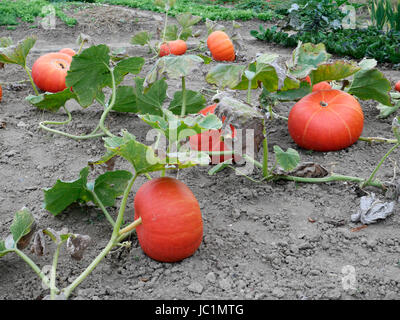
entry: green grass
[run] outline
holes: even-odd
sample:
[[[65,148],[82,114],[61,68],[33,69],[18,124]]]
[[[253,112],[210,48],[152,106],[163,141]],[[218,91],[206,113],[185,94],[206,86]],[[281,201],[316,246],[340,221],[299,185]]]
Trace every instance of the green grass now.
[[[42,13],[43,7],[47,6],[50,4],[54,5],[56,16],[69,26],[72,26],[76,24],[76,20],[68,16],[64,13],[63,8],[67,5],[63,2],[57,2],[51,3],[45,0],[2,0],[0,3],[0,26],[16,26],[23,22],[34,23],[37,17],[42,17],[45,15]]]
[[[266,21],[282,17],[271,10],[267,10],[260,12],[250,9],[240,9],[233,7],[225,7],[218,3],[212,3],[208,1],[184,0],[179,0],[169,12],[171,16],[185,12],[189,12],[194,15],[203,17],[203,21],[207,18],[211,20],[245,20],[258,19]],[[152,0],[96,0],[97,3],[105,3],[124,6],[157,12],[164,12],[164,10],[154,5]]]

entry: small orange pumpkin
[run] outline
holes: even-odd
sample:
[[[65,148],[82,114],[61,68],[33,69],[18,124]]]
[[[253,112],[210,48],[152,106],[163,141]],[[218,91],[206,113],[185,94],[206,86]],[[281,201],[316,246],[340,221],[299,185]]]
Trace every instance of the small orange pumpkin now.
[[[288,129],[291,136],[297,145],[303,148],[318,151],[334,151],[346,148],[355,143],[362,133],[364,117],[362,109],[358,101],[352,95],[340,90],[331,89],[318,91],[311,93],[300,100],[294,105],[289,114],[288,123]]]
[[[164,43],[160,46],[160,50],[159,55],[161,57],[172,54],[175,55],[182,55],[186,52],[187,48],[187,45],[185,41],[179,39],[177,40],[171,41]]]
[[[58,52],[63,53],[64,53],[72,57],[72,56],[76,55],[76,53],[73,49],[69,48],[64,48],[62,49]]]
[[[192,150],[201,151],[210,151],[217,152],[226,151],[230,151],[231,149],[225,142],[221,140],[222,136],[222,129],[217,130],[209,130],[199,134],[189,137],[189,143]],[[217,164],[233,158],[236,159],[236,156],[228,155],[212,155],[211,158],[211,164]],[[200,111],[198,112],[206,117],[209,113],[213,114],[218,104],[214,104],[208,106]],[[234,128],[231,124],[230,126],[233,138],[236,133]],[[222,116],[222,122],[224,122],[226,118]]]
[[[332,89],[332,87],[327,81],[323,81],[323,82],[318,83],[313,86],[312,91],[313,92],[323,90],[328,90]]]
[[[42,56],[37,59],[33,65],[32,70],[32,77],[36,85],[43,91],[51,92],[53,93],[61,91],[66,88],[65,79],[71,63],[72,61],[72,57],[64,53],[56,52],[58,53],[49,53]]]
[[[208,36],[207,41],[207,45],[212,55],[214,60],[219,61],[235,61],[235,53],[234,46],[230,38],[225,32],[221,31],[214,31]]]
[[[398,81],[395,85],[395,89],[396,91],[400,92],[400,81]]]

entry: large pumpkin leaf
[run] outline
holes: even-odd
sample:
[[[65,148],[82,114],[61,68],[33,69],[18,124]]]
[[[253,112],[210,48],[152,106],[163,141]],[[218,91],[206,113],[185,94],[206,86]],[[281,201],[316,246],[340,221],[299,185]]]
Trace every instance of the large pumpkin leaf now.
[[[139,32],[136,34],[131,38],[130,43],[134,45],[139,45],[143,46],[149,43],[152,37],[152,33],[151,33],[147,31],[141,31],[143,32]]]
[[[204,60],[196,55],[188,55],[183,55],[177,56],[171,55],[165,56],[157,60],[157,61],[147,75],[145,79],[144,87],[147,87],[152,84],[156,81],[166,76],[172,79],[179,79],[187,76],[193,73],[195,69],[198,69]]]
[[[289,69],[289,73],[294,77],[298,79],[305,78],[311,71],[316,69],[321,64],[325,62],[329,59],[331,55],[327,52],[324,43],[317,44],[307,43],[304,44],[300,41],[297,47],[293,52],[291,60],[286,63]]]
[[[349,89],[348,88],[348,93],[354,95],[363,100],[368,100],[370,99],[375,100],[385,105],[392,106],[391,99],[389,93],[391,89],[391,85],[389,80],[385,78],[382,72],[381,72],[376,69],[371,69],[369,70],[361,70],[354,75],[354,78]]]
[[[55,112],[59,110],[61,107],[65,106],[66,102],[71,99],[77,99],[76,94],[69,89],[67,87],[65,90],[55,93],[51,93],[47,92],[37,96],[33,95],[29,95],[26,100],[38,108]]]
[[[131,163],[135,170],[136,174],[141,174],[169,169],[185,168],[201,164],[209,164],[209,158],[206,154],[194,152],[180,152],[171,154],[167,154],[165,158],[161,158],[156,155],[153,148],[145,145],[136,140],[135,136],[124,130],[122,133],[122,137],[105,138],[105,146],[108,151],[108,153],[99,160],[92,164],[99,164],[104,163],[116,156],[121,156]]]
[[[124,78],[128,73],[133,74],[139,74],[145,62],[145,59],[141,57],[131,57],[126,59],[122,60],[115,66],[114,71],[114,75],[116,83],[116,85],[120,84]]]
[[[170,110],[164,110],[164,117],[151,115],[140,116],[140,118],[154,128],[162,132],[163,135],[172,143],[182,141],[188,137],[206,131],[220,129],[222,125],[221,120],[214,114],[209,114],[206,116],[199,114],[193,115],[189,115],[185,117],[181,117],[174,115]]]
[[[219,88],[224,89],[225,87],[234,88],[238,86],[241,82],[247,66],[243,66],[234,64],[219,64],[210,70],[206,76],[206,80],[208,83],[217,85]]]
[[[206,100],[204,96],[198,92],[190,90],[186,90],[186,114],[192,114],[197,113],[204,108],[206,104]],[[173,99],[170,103],[169,108],[170,111],[179,116],[181,113],[183,97],[182,91],[178,91],[174,93]]]
[[[27,56],[32,48],[35,44],[37,40],[35,36],[30,36],[14,45],[4,47],[0,47],[0,63],[7,64],[16,64],[25,67],[26,65],[26,60]]]
[[[93,101],[103,87],[111,83],[111,74],[109,65],[110,61],[109,49],[106,45],[93,46],[83,50],[81,54],[74,56],[66,78],[66,87],[72,87],[78,98],[79,103],[84,107],[91,105]]]
[[[112,109],[113,110],[119,112],[130,112],[137,113],[139,110],[137,106],[136,97],[136,95],[133,87],[131,86],[118,86],[116,92],[116,98],[115,103]]]
[[[344,79],[358,72],[361,68],[354,63],[347,62],[343,61],[334,61],[336,62],[325,64],[319,65],[316,70],[313,70],[310,75],[311,80],[313,85],[323,81],[332,81]]]
[[[136,96],[136,104],[139,110],[139,113],[143,114],[162,115],[162,107],[164,102],[166,98],[167,90],[168,85],[164,79],[157,80],[148,88],[144,88],[144,79],[139,78],[135,78],[135,88],[134,92]]]
[[[88,182],[89,167],[86,167],[80,171],[80,176],[77,180],[65,182],[60,180],[57,180],[56,184],[51,188],[44,190],[44,203],[45,209],[52,213],[53,215],[57,215],[73,203],[78,202],[90,202],[97,203],[92,193],[93,190],[104,206],[113,206],[117,197],[123,194],[125,188],[132,175],[130,172],[121,170],[107,172],[101,175],[93,182]]]

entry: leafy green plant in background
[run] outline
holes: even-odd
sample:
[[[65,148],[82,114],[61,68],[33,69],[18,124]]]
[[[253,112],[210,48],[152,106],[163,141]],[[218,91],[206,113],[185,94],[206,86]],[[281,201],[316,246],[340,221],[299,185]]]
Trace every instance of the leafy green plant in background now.
[[[174,16],[181,13],[189,12],[193,15],[197,16],[201,16],[204,21],[207,18],[211,20],[250,20],[255,18],[266,21],[282,17],[274,12],[273,10],[269,10],[260,12],[256,12],[251,9],[238,9],[229,7],[225,7],[215,3],[201,3],[191,0],[179,0],[176,4],[169,12],[169,15]],[[115,5],[120,5],[158,12],[165,12],[165,10],[159,7],[154,6],[153,0],[96,0],[97,3],[107,3]]]
[[[393,1],[387,0],[370,0],[369,5],[369,11],[371,19],[374,26],[380,30],[386,29],[388,31],[400,31],[400,1],[395,4],[391,2]]]
[[[0,25],[18,25],[21,21],[26,22],[33,23],[37,17],[43,17],[44,15],[42,11],[43,7],[50,5],[49,1],[43,0],[18,0],[14,1],[8,0],[4,0],[0,2]],[[64,4],[61,2],[52,3],[55,9],[56,16],[69,26],[72,26],[76,24],[76,20],[68,16],[64,13],[63,8]]]
[[[347,56],[359,59],[366,57],[373,58],[379,62],[387,62],[395,64],[400,63],[400,33],[392,31],[386,33],[372,26],[364,29],[340,29],[333,32],[327,32],[301,31],[295,34],[291,34],[281,31],[275,26],[268,28],[260,25],[258,30],[251,30],[250,34],[259,40],[279,44],[288,47],[295,47],[299,41],[315,43],[324,43],[328,52],[342,56]]]

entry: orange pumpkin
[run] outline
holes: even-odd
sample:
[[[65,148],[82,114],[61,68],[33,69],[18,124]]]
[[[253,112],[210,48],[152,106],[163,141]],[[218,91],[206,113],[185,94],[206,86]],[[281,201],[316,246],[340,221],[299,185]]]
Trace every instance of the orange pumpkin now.
[[[169,177],[163,177],[150,180],[143,184],[136,193],[134,203],[135,215],[134,213],[135,220],[141,217],[142,222],[136,229],[138,240],[143,251],[152,259],[163,262],[175,262],[180,261],[192,255],[198,248],[202,242],[203,232],[203,223],[199,203],[190,189],[182,182],[176,179]]]
[[[69,48],[64,48],[62,49],[58,52],[63,53],[64,53],[72,57],[72,56],[76,55],[76,53],[73,49]]]
[[[233,44],[230,38],[225,32],[221,31],[214,31],[208,36],[207,41],[207,45],[212,55],[214,60],[219,61],[235,61],[235,52]]]
[[[400,81],[398,81],[395,85],[395,89],[396,91],[400,92]]]
[[[230,151],[231,149],[226,145],[222,139],[221,129],[217,130],[211,130],[189,137],[189,143],[192,150],[201,151],[211,151],[215,152]],[[217,164],[233,158],[233,155],[215,155],[211,157],[211,164]],[[214,112],[218,104],[213,104],[201,110],[199,113],[205,115],[205,116],[209,113],[214,113]],[[231,125],[232,136],[235,136],[235,128]],[[223,117],[221,122],[225,122],[225,117]]]
[[[336,151],[348,147],[356,142],[362,133],[364,117],[363,112],[359,103],[354,97],[347,93],[339,90],[332,89],[314,92],[304,97],[295,104],[289,113],[288,126],[289,132],[296,144],[303,148],[318,151]]]
[[[160,57],[171,54],[176,55],[182,55],[186,52],[187,48],[187,45],[185,41],[178,39],[179,40],[171,41],[164,43],[160,46],[160,50],[159,55]]]
[[[324,81],[319,83],[318,83],[313,86],[312,91],[313,92],[323,90],[328,90],[332,89],[332,87],[328,82]]]
[[[71,63],[72,61],[72,57],[64,53],[49,53],[42,56],[36,60],[32,68],[32,77],[36,85],[43,91],[51,92],[53,93],[61,91],[66,88],[65,79]]]

